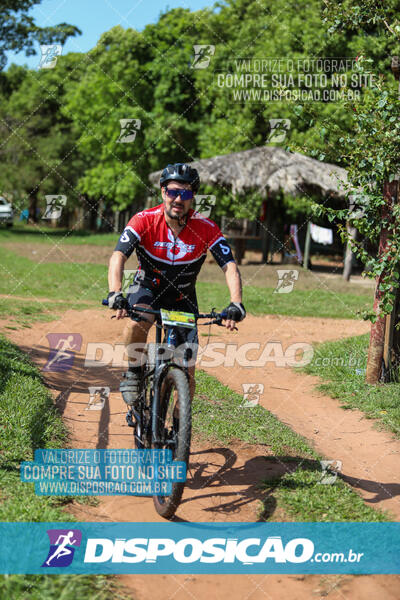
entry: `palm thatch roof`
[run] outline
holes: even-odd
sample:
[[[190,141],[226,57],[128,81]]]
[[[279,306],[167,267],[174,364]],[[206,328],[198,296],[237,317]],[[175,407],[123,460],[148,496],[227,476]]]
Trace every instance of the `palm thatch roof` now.
[[[235,195],[251,191],[258,193],[265,198],[268,192],[273,195],[282,192],[296,196],[314,193],[324,196],[335,196],[344,199],[347,195],[344,184],[347,180],[347,171],[333,164],[321,162],[298,153],[289,153],[277,146],[263,146],[244,151],[203,159],[188,163],[199,171],[200,179],[202,183],[221,187],[230,191]],[[155,186],[159,185],[161,170],[150,174],[149,179]]]

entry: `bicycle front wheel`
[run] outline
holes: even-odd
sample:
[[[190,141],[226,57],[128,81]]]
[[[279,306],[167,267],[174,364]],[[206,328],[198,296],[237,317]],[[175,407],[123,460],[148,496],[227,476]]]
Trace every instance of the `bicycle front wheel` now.
[[[168,373],[162,384],[160,396],[159,430],[160,448],[171,448],[174,461],[184,461],[188,470],[191,436],[191,404],[188,377],[185,372],[177,368],[172,368]],[[182,498],[185,482],[173,482],[170,496],[153,496],[154,505],[158,513],[165,518],[169,519],[174,515]]]

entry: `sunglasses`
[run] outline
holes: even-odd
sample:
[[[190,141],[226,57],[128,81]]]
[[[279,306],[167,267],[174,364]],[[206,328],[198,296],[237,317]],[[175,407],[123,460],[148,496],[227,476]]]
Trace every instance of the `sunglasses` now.
[[[179,195],[183,201],[187,200],[191,200],[194,196],[193,192],[192,190],[180,189],[173,189],[165,188],[167,194],[169,198],[174,199],[176,199]]]

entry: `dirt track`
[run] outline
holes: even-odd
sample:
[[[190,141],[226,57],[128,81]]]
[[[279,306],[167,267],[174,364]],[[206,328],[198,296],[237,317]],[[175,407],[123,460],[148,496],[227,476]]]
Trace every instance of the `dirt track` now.
[[[376,431],[373,424],[356,411],[343,411],[336,402],[312,391],[315,379],[269,363],[266,368],[224,367],[209,369],[210,373],[240,393],[244,382],[264,383],[265,389],[260,402],[282,420],[312,441],[317,449],[328,458],[343,460],[343,475],[371,505],[389,509],[396,519],[400,518],[398,463],[400,444],[388,433]],[[22,330],[6,334],[24,350],[32,353],[33,360],[42,367],[48,354],[47,332],[80,333],[83,341],[81,350],[75,357],[74,367],[66,373],[46,372],[46,377],[71,433],[70,443],[73,447],[98,448],[123,448],[132,446],[131,430],[126,427],[124,406],[118,392],[121,369],[112,368],[88,369],[82,365],[87,343],[96,341],[119,342],[123,323],[111,321],[107,312],[87,310],[81,312],[67,311],[60,321],[35,324],[29,332]],[[304,599],[327,597],[332,599],[361,600],[377,597],[390,600],[399,598],[400,578],[395,576],[189,576],[159,575],[155,576],[125,576],[120,579],[134,593],[133,597],[139,600],[151,597],[155,600],[208,599],[252,600],[277,598]],[[256,485],[259,480],[267,477],[264,447],[243,445],[212,448],[195,444],[192,448],[191,471],[183,502],[177,514],[180,519],[192,521],[257,521],[260,497]],[[250,317],[240,325],[240,342],[280,340],[284,347],[296,341],[309,342],[336,339],[365,332],[367,325],[356,321],[267,317]],[[74,512],[79,519],[91,521],[160,521],[149,498],[113,497],[102,499],[96,508],[75,505]],[[102,411],[87,411],[89,385],[108,385],[111,389],[110,399]],[[220,337],[213,337],[210,341],[229,340],[232,344],[239,339],[238,334],[223,333]],[[272,518],[280,521],[279,513]]]

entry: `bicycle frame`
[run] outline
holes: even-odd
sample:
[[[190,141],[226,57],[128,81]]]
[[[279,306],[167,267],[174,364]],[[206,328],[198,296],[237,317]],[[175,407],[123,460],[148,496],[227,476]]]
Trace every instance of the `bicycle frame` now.
[[[153,384],[150,389],[152,394],[151,403],[151,419],[152,439],[153,443],[158,445],[162,443],[158,436],[159,429],[157,421],[160,411],[160,391],[161,387],[160,383],[171,367],[182,369],[187,375],[187,368],[183,368],[173,361],[173,357],[165,359],[162,359],[156,350],[155,357],[155,363],[154,368],[147,374],[147,378],[153,377]],[[163,327],[160,323],[160,316],[156,320],[156,349],[160,343],[161,345],[162,331],[163,329],[165,332],[165,339],[168,339],[168,330],[175,328],[173,327]]]
[[[150,387],[150,403],[151,443],[157,445],[162,443],[158,435],[158,425],[157,420],[159,416],[160,408],[160,399],[159,394],[161,387],[160,382],[165,376],[171,367],[183,370],[188,377],[188,367],[180,365],[174,362],[173,356],[166,359],[161,358],[156,351],[154,368],[144,374],[144,381],[153,379],[153,383]],[[168,339],[168,331],[179,328],[173,325],[163,326],[161,323],[161,318],[160,311],[142,307],[126,308],[130,317],[137,321],[144,320],[139,313],[150,314],[156,316],[156,348],[161,344],[162,330],[166,331],[166,339]],[[131,407],[126,417],[129,426],[136,427],[135,431],[135,436],[140,443],[143,443],[143,433],[147,436],[148,432],[143,432],[142,416],[138,411]],[[213,308],[211,313],[203,313],[195,314],[196,322],[200,318],[210,318],[213,320],[203,325],[212,324],[222,325],[222,320],[227,318],[225,313],[215,313]],[[108,300],[102,300],[103,305],[108,305]],[[136,435],[137,428],[140,430],[140,437]],[[135,424],[132,419],[132,414],[134,415],[136,422]]]
[[[170,368],[177,368],[183,371],[187,374],[187,367],[183,367],[175,362],[172,357],[164,358],[160,356],[158,351],[156,351],[154,367],[148,372],[144,373],[144,380],[145,384],[149,380],[154,381],[150,387],[150,411],[151,433],[151,442],[156,445],[160,445],[162,441],[159,437],[159,432],[158,419],[160,411],[160,391],[161,387],[160,383],[164,378]],[[169,331],[178,328],[173,326],[162,326],[159,312],[148,309],[138,308],[137,312],[156,314],[156,350],[162,341],[162,332],[164,329],[165,335],[165,340],[167,340]],[[130,409],[134,415],[141,432],[146,435],[149,432],[143,432],[142,415],[133,408]],[[134,423],[128,418],[129,412],[127,418],[129,425],[134,426]]]

